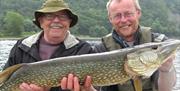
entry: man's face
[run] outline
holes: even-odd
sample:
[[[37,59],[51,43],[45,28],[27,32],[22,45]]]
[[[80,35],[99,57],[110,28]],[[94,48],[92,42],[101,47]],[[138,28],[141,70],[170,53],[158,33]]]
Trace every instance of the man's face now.
[[[64,41],[65,38],[68,30],[69,30],[70,25],[71,21],[71,19],[70,19],[65,11],[61,11],[57,12],[51,13],[46,13],[42,15],[43,16],[39,18],[39,20],[42,30],[43,28],[44,33],[44,37],[46,41],[56,41],[56,39],[58,43],[58,41],[60,42]]]
[[[137,30],[139,23],[139,19],[141,15],[141,14],[140,10],[136,9],[135,4],[133,0],[122,0],[119,2],[115,0],[110,4],[108,11],[109,11],[109,19],[111,23],[115,29],[116,32],[127,41],[132,41],[134,37],[134,34]]]

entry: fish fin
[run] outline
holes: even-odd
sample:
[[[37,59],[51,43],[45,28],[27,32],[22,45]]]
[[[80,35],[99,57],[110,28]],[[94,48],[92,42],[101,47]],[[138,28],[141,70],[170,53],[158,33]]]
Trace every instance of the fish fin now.
[[[0,73],[0,86],[10,77],[12,73],[16,71],[18,68],[22,67],[23,64],[19,64],[12,66],[8,68],[1,72]]]
[[[138,77],[134,79],[133,80],[135,91],[142,91],[142,82],[141,78]]]

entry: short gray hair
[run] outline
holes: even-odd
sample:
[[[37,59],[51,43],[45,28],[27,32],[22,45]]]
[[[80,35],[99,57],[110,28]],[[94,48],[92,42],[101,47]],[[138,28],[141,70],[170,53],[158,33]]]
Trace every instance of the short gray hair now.
[[[135,4],[135,7],[139,10],[141,10],[140,3],[139,5],[139,0],[133,0]],[[110,5],[112,1],[114,1],[116,0],[109,0],[106,5],[107,10],[108,10]],[[117,0],[117,1],[121,1],[122,0]]]

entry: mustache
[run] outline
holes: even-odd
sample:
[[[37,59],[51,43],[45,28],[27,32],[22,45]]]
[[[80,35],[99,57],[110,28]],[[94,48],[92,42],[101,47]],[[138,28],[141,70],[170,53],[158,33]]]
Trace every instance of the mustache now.
[[[128,27],[132,25],[130,24],[125,23],[118,26],[120,28],[128,26]]]
[[[61,24],[57,23],[53,23],[49,26],[52,27],[58,27],[62,28],[64,26]]]

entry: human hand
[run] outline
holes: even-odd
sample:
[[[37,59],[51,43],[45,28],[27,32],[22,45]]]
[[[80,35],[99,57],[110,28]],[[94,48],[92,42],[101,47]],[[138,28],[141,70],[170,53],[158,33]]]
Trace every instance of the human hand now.
[[[172,90],[174,85],[175,85],[176,81],[176,74],[175,69],[173,65],[173,61],[175,57],[175,55],[171,56],[170,56],[165,63],[163,63],[161,67],[160,66],[158,70],[159,72],[158,81],[157,79],[158,83],[158,91],[171,91]]]
[[[20,90],[21,91],[49,91],[50,89],[51,88],[46,88],[40,87],[34,84],[31,84],[23,83],[19,86]]]
[[[62,89],[64,89],[62,90],[68,89],[72,91],[96,91],[96,89],[92,86],[91,82],[92,84],[92,80],[90,76],[88,76],[86,77],[84,85],[82,87],[80,86],[78,77],[74,76],[72,75],[74,74],[69,74],[68,77],[64,77],[61,81],[61,85],[60,83]]]
[[[165,63],[164,63],[159,67],[159,71],[162,72],[169,72],[174,69],[172,68],[174,67],[173,64],[173,62],[175,58],[175,55],[173,55],[169,57],[170,58],[166,60]]]

